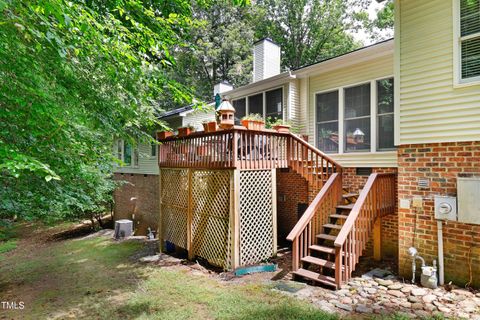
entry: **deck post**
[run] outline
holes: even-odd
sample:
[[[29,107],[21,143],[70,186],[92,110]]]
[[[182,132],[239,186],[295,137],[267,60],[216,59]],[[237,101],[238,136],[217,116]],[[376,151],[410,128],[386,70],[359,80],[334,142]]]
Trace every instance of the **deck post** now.
[[[376,261],[380,261],[381,259],[381,218],[380,216],[374,221],[373,238],[374,260]]]
[[[187,215],[187,245],[188,259],[191,260],[194,258],[193,248],[192,243],[193,245],[192,234],[192,213],[193,209],[192,204],[192,169],[187,169],[188,183]]]
[[[276,169],[272,169],[271,171],[272,195],[272,214],[273,222],[272,220],[273,228],[273,255],[276,256],[277,252],[277,201],[277,197],[276,176]]]
[[[240,266],[240,192],[240,170],[233,170],[230,181],[231,181],[230,186],[230,209],[230,217],[232,237],[232,251],[231,255],[232,259],[232,270]]]
[[[159,181],[158,179],[159,187],[159,197],[158,201],[159,207],[159,216],[157,233],[159,241],[159,250],[161,254],[165,248],[164,247],[163,231],[163,227],[162,220],[163,222],[162,207],[162,187],[161,183],[162,179],[162,169],[159,169]]]

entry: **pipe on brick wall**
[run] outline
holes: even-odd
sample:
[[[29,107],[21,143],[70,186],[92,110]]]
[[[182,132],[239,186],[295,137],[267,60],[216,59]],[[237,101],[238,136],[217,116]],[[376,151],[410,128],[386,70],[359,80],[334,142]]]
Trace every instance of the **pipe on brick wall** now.
[[[443,221],[439,220],[437,220],[437,227],[438,247],[438,256],[439,264],[438,262],[439,272],[439,284],[442,285],[444,284],[444,265],[443,244]]]

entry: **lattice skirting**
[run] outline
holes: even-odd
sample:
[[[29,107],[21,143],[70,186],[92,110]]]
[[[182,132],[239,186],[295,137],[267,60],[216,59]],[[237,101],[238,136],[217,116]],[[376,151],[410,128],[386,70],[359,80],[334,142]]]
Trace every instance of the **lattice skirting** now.
[[[161,224],[163,239],[172,243],[182,248],[187,249],[187,229],[188,207],[189,184],[188,177],[188,169],[162,169],[160,172],[160,182],[161,188],[160,197],[161,219]]]
[[[222,267],[225,269],[230,269],[232,260],[232,230],[230,222],[230,188],[232,172],[225,170],[193,170],[192,175],[192,250],[193,254],[207,259],[211,264]]]
[[[274,183],[271,170],[264,170],[260,171],[240,171],[240,211],[239,227],[240,235],[240,265],[248,265],[258,263],[271,257],[275,251],[274,247],[275,243],[274,239],[275,235],[274,228],[276,229],[274,215]]]
[[[213,265],[229,270],[238,266],[254,264],[265,260],[275,254],[276,237],[275,182],[274,171],[268,170],[242,171],[225,170],[171,169],[162,168],[160,172],[161,194],[160,204],[161,212],[161,233],[163,239],[173,243],[177,246],[187,249],[190,257],[198,256],[203,258]]]

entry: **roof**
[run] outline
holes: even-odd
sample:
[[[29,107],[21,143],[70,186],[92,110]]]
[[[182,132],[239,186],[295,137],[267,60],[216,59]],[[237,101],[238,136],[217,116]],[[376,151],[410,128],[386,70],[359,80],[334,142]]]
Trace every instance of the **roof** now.
[[[389,42],[393,42],[393,38],[391,38],[366,46],[365,46],[345,53],[322,60],[309,64],[293,69],[292,68],[292,72],[298,71],[306,68],[324,63],[331,60],[346,56],[358,52],[370,49],[371,48],[376,47]]]
[[[177,115],[182,116],[181,114],[186,112],[193,111],[194,109],[195,104],[190,104],[190,105],[167,111],[161,114],[158,118],[161,119],[167,118],[172,116],[176,116]],[[210,106],[215,104],[215,102],[211,102],[206,104],[208,105],[206,106]]]

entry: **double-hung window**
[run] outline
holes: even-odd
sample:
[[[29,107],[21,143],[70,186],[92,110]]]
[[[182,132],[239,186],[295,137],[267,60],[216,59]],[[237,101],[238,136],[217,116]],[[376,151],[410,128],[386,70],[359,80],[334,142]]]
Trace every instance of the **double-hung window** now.
[[[459,82],[464,83],[480,81],[480,0],[457,0],[459,3],[459,12],[460,18],[459,29],[459,44],[460,50],[458,58],[460,62],[459,78]]]

